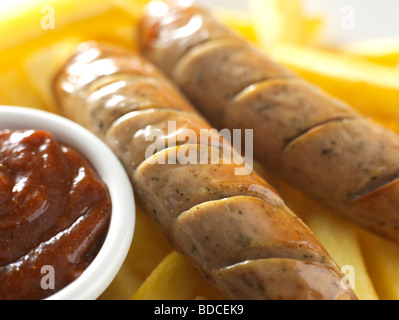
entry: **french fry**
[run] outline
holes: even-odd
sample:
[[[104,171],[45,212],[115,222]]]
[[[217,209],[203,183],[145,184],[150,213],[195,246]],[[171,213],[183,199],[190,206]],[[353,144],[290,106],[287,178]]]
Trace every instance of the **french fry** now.
[[[176,252],[172,252],[166,257],[146,280],[139,290],[135,294],[132,298],[134,300],[193,300],[198,298],[207,299],[216,299],[207,288],[196,272],[188,265],[184,261]]]
[[[132,251],[126,260],[126,263],[132,266],[144,277],[149,276],[152,271],[161,261],[164,257],[172,251],[172,249],[161,231],[157,225],[141,210],[139,206],[136,206],[136,228],[134,238],[132,244]]]
[[[392,120],[392,118],[380,117],[376,117],[375,120],[380,123],[392,130],[396,132],[397,133],[399,133],[399,123],[394,115]]]
[[[247,40],[255,44],[257,40],[257,36],[253,25],[251,16],[247,14],[242,14],[235,12],[230,12],[226,10],[221,10],[216,12],[217,18],[224,24],[235,31],[242,36]]]
[[[133,17],[137,20],[141,18],[143,9],[151,0],[113,0],[115,4],[127,11]]]
[[[51,46],[56,42],[69,37],[79,37],[83,41],[90,40],[107,41],[122,45],[132,49],[136,49],[135,36],[135,27],[138,22],[138,10],[133,12],[131,7],[121,6],[122,0],[108,0],[104,1],[86,0],[58,0],[51,2],[54,12],[54,29],[46,29],[41,26],[41,21],[45,20],[46,14],[41,13],[41,9],[49,7],[48,1],[42,0],[38,1],[28,1],[23,6],[19,6],[13,11],[1,15],[0,24],[0,30],[7,30],[0,33],[0,70],[12,69],[16,64],[20,64],[30,55],[43,48]],[[144,1],[138,2],[133,1],[136,8],[144,5]]]
[[[381,39],[376,39],[364,40],[347,44],[338,49],[345,54],[356,56],[378,64],[393,67],[399,66],[399,38],[390,38],[386,39],[385,38]]]
[[[6,98],[4,93],[0,90],[0,105],[9,105],[10,103]]]
[[[342,219],[319,204],[314,202],[308,202],[308,207],[309,213],[305,220],[307,224],[317,236],[320,241],[341,268],[352,286],[356,294],[360,300],[378,300],[379,298],[374,287],[374,284],[368,273],[366,261],[364,259],[357,233],[357,228],[350,223]]]
[[[23,4],[8,10],[6,14],[3,14],[0,23],[0,30],[6,31],[0,34],[0,51],[26,44],[36,39],[52,34],[69,27],[81,21],[89,21],[94,17],[103,15],[120,7],[115,0],[104,0],[100,1],[92,0],[58,0],[50,2],[46,0],[36,0],[34,1],[25,1]],[[125,19],[121,12],[126,10],[120,10],[121,16],[119,21]],[[111,27],[118,20],[110,20]],[[96,25],[91,28],[99,27],[105,29],[100,25]],[[79,30],[84,33],[85,29]],[[15,34],[19,35],[16,38]]]
[[[255,29],[259,44],[264,50],[269,51],[281,44],[289,43],[305,45],[315,45],[318,41],[323,23],[322,19],[318,17],[307,17],[303,11],[303,0],[250,0],[250,8]]]
[[[303,25],[302,29],[302,33],[301,33],[297,43],[300,44],[310,46],[317,46],[318,42],[320,41],[322,30],[324,25],[324,21],[322,17],[307,17],[304,22]]]
[[[38,0],[34,1],[27,1],[22,4],[15,7],[2,14],[0,21],[0,30],[4,30],[7,32],[2,32],[0,36],[0,51],[3,57],[8,53],[11,54],[10,49],[14,54],[18,51],[11,50],[15,48],[31,46],[35,47],[35,40],[49,36],[50,38],[56,33],[76,21],[85,21],[92,17],[109,10],[113,5],[113,1],[108,0],[99,2],[94,0],[61,0],[49,2],[44,0]],[[25,54],[20,51],[19,56]]]
[[[145,280],[143,276],[125,264],[123,264],[121,268],[116,277],[111,284],[106,290],[97,300],[128,300],[140,287]]]
[[[55,76],[58,71],[68,58],[82,40],[76,37],[72,38],[66,38],[53,44],[48,47],[44,47],[30,55],[23,61],[23,70],[27,80],[30,81],[31,86],[34,87],[42,99],[52,112],[57,113],[56,106],[52,92],[52,83]]]
[[[399,263],[399,246],[362,230],[361,229],[360,234],[361,243],[368,269],[376,289],[382,300],[399,300],[399,275],[398,271]]]
[[[367,116],[379,119],[389,118],[395,121],[399,121],[398,103],[399,99],[399,72],[389,67],[378,65],[362,59],[335,52],[329,52],[318,49],[294,45],[281,45],[273,49],[271,56],[277,61],[286,66],[304,78],[327,91],[331,94],[347,102],[360,112]]]
[[[0,74],[0,91],[2,92],[3,98],[8,105],[22,106],[35,108],[38,109],[42,109],[50,111],[44,100],[41,99],[38,93],[35,89],[31,84],[25,77],[20,67],[4,72]]]
[[[149,217],[145,215],[140,207],[136,204],[136,226],[133,241],[127,257],[120,271],[114,280],[100,298],[100,300],[125,299],[130,299],[146,279],[158,265],[172,250],[166,239],[156,225]]]

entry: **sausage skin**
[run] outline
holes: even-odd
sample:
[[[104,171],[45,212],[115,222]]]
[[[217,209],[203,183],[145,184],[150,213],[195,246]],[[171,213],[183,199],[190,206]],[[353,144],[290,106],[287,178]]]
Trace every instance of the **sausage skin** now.
[[[182,5],[175,2],[151,2],[141,22],[140,42],[142,53],[156,64],[175,81],[192,103],[216,128],[241,129],[254,129],[254,155],[257,160],[299,189],[322,201],[335,211],[360,226],[392,241],[399,242],[399,136],[386,128],[361,116],[347,104],[334,98],[271,60],[252,46],[217,22],[208,12],[200,8]]]
[[[54,79],[54,94],[62,112],[97,134],[113,149],[125,167],[131,179],[137,198],[143,209],[159,226],[173,246],[203,277],[222,299],[336,299],[357,300],[356,296],[346,282],[343,274],[309,228],[290,210],[272,187],[254,172],[248,171],[248,175],[235,175],[237,167],[245,168],[245,163],[231,161],[231,157],[239,157],[229,142],[222,138],[180,93],[168,79],[148,61],[137,54],[115,46],[91,42],[82,44]],[[270,268],[285,269],[289,275],[289,280],[285,280],[294,291],[279,287],[284,281],[270,276]],[[189,131],[197,134],[204,129],[210,129],[207,139],[185,139],[185,134]],[[153,142],[146,138],[154,132],[165,134],[155,136],[155,149],[150,154],[146,152]],[[243,281],[243,273],[256,274],[257,285]],[[303,270],[313,270],[303,277],[299,274]],[[170,122],[174,122],[174,131],[168,131]],[[202,161],[189,161],[194,158]]]

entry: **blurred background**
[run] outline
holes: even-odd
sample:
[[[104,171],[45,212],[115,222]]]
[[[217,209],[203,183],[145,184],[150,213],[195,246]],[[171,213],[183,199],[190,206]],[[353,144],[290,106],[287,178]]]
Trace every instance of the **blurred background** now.
[[[325,18],[324,39],[327,41],[337,43],[373,38],[399,37],[399,21],[398,17],[399,7],[399,1],[393,0],[303,0],[303,7],[306,13],[314,15],[321,15]],[[195,0],[197,3],[212,7],[234,10],[244,13],[245,12],[249,13],[251,4],[249,0]],[[28,2],[32,2],[39,1],[50,5],[55,0],[49,0],[45,1],[39,0],[0,0],[0,12],[12,7],[24,6]],[[350,22],[344,22],[347,16],[349,20],[352,13],[355,20],[353,26],[350,26]],[[267,2],[270,0],[259,0],[263,2]]]
[[[399,21],[398,17],[399,7],[399,1],[395,0],[381,0],[377,1],[373,0],[305,0],[303,3],[303,8],[307,14],[312,15],[323,16],[325,23],[323,38],[325,42],[336,43],[340,43],[373,38],[386,38],[399,37]],[[221,8],[225,8],[242,12],[250,12],[250,1],[244,0],[197,0],[197,2],[213,7]],[[352,15],[354,22],[349,21]],[[266,3],[269,0],[259,0]]]

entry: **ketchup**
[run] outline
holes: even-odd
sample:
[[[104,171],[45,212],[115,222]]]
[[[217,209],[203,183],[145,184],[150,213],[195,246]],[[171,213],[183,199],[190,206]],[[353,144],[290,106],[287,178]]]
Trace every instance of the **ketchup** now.
[[[101,247],[108,230],[111,213],[111,202],[108,188],[88,161],[79,152],[68,146],[58,143],[49,132],[38,130],[25,130],[21,131],[3,130],[0,133],[0,299],[43,299],[55,293],[79,277],[93,260]]]

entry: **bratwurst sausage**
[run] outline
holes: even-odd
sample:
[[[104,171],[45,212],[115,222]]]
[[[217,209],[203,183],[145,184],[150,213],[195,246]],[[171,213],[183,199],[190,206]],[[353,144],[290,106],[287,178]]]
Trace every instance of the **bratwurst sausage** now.
[[[160,227],[173,246],[204,278],[222,298],[235,299],[357,299],[340,270],[307,226],[293,214],[276,192],[261,178],[250,170],[244,175],[236,175],[236,168],[246,168],[244,163],[230,160],[240,158],[230,144],[209,125],[159,70],[139,55],[118,47],[95,43],[84,43],[69,60],[54,80],[54,92],[62,113],[96,133],[115,151],[128,172],[134,187],[138,201],[146,212]],[[210,131],[206,139],[197,138],[202,129]],[[185,139],[188,132],[195,133],[195,141]],[[146,153],[155,144],[154,152]],[[172,122],[173,131],[169,130]]]
[[[220,24],[201,8],[173,3],[154,2],[149,5],[141,25],[141,51],[177,82],[181,89],[199,110],[216,128],[241,129],[254,128],[254,156],[270,170],[278,174],[301,190],[326,203],[334,210],[362,227],[399,243],[399,136],[382,126],[361,116],[345,103],[334,98],[274,62]]]

